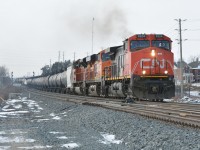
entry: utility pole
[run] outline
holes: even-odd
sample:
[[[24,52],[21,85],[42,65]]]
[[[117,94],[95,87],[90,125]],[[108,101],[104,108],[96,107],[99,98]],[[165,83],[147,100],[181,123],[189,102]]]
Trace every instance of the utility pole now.
[[[50,65],[49,70],[50,68],[50,74],[51,72],[51,58],[50,61]]]
[[[64,61],[64,50],[63,52],[63,63]]]
[[[92,52],[91,56],[93,53],[93,39],[94,35],[93,34],[94,34],[93,29],[94,24],[93,26],[94,22],[94,18],[93,16],[92,22]]]
[[[13,86],[13,70],[11,73],[12,84]]]
[[[58,61],[59,63],[60,61],[60,52],[59,50]]]
[[[74,53],[74,62],[75,60],[75,51]]]
[[[182,30],[181,25],[182,21],[186,21],[186,19],[184,20],[178,19],[174,19],[179,22],[179,30],[178,28],[179,33],[179,37],[180,51],[180,73],[181,77],[180,75],[181,79],[180,77],[181,81],[181,99],[183,96],[183,68],[182,53]]]

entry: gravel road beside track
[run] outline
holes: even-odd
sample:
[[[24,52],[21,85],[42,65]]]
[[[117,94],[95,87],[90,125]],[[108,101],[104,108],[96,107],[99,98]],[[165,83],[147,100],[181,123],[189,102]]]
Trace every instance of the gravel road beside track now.
[[[196,150],[200,149],[200,130],[186,127],[178,126],[155,120],[145,118],[137,115],[114,111],[102,108],[82,105],[71,103],[64,101],[51,99],[34,95],[33,94],[29,100],[23,97],[28,97],[28,93],[24,93],[22,99],[18,100],[9,100],[0,104],[0,150],[9,149],[67,149],[96,150],[102,150],[106,149],[113,150],[119,149],[120,150],[131,150],[136,149],[151,150],[158,149],[162,150],[169,149],[182,149],[187,150],[196,149]]]

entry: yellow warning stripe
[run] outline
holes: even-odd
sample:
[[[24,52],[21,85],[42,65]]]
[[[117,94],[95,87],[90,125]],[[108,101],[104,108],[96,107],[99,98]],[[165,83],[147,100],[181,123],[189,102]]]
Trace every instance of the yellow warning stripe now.
[[[146,78],[144,77],[156,78],[167,78],[169,76],[140,76],[142,77]]]
[[[117,77],[107,78],[104,80],[112,80],[125,79],[130,78],[130,76],[120,76],[122,77]]]

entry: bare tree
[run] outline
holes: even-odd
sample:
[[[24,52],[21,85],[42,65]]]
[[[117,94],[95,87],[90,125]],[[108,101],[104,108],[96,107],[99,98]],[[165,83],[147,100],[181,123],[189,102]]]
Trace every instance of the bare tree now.
[[[187,62],[191,63],[194,62],[198,60],[198,56],[195,56],[193,55],[189,57],[189,61]]]
[[[0,77],[8,77],[9,76],[9,72],[7,68],[4,66],[0,66]]]
[[[9,77],[9,73],[8,69],[4,66],[0,66],[0,88],[5,87],[11,84],[11,78]]]

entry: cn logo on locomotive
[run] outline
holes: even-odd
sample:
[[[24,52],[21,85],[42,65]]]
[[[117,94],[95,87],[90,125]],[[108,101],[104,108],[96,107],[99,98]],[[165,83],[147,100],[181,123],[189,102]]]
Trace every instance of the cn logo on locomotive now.
[[[159,60],[161,61],[157,60],[148,58],[144,58],[140,60],[140,67],[144,69],[147,69],[154,68],[157,63],[157,67],[158,65],[162,70],[165,66],[166,59],[165,61],[165,59]]]

